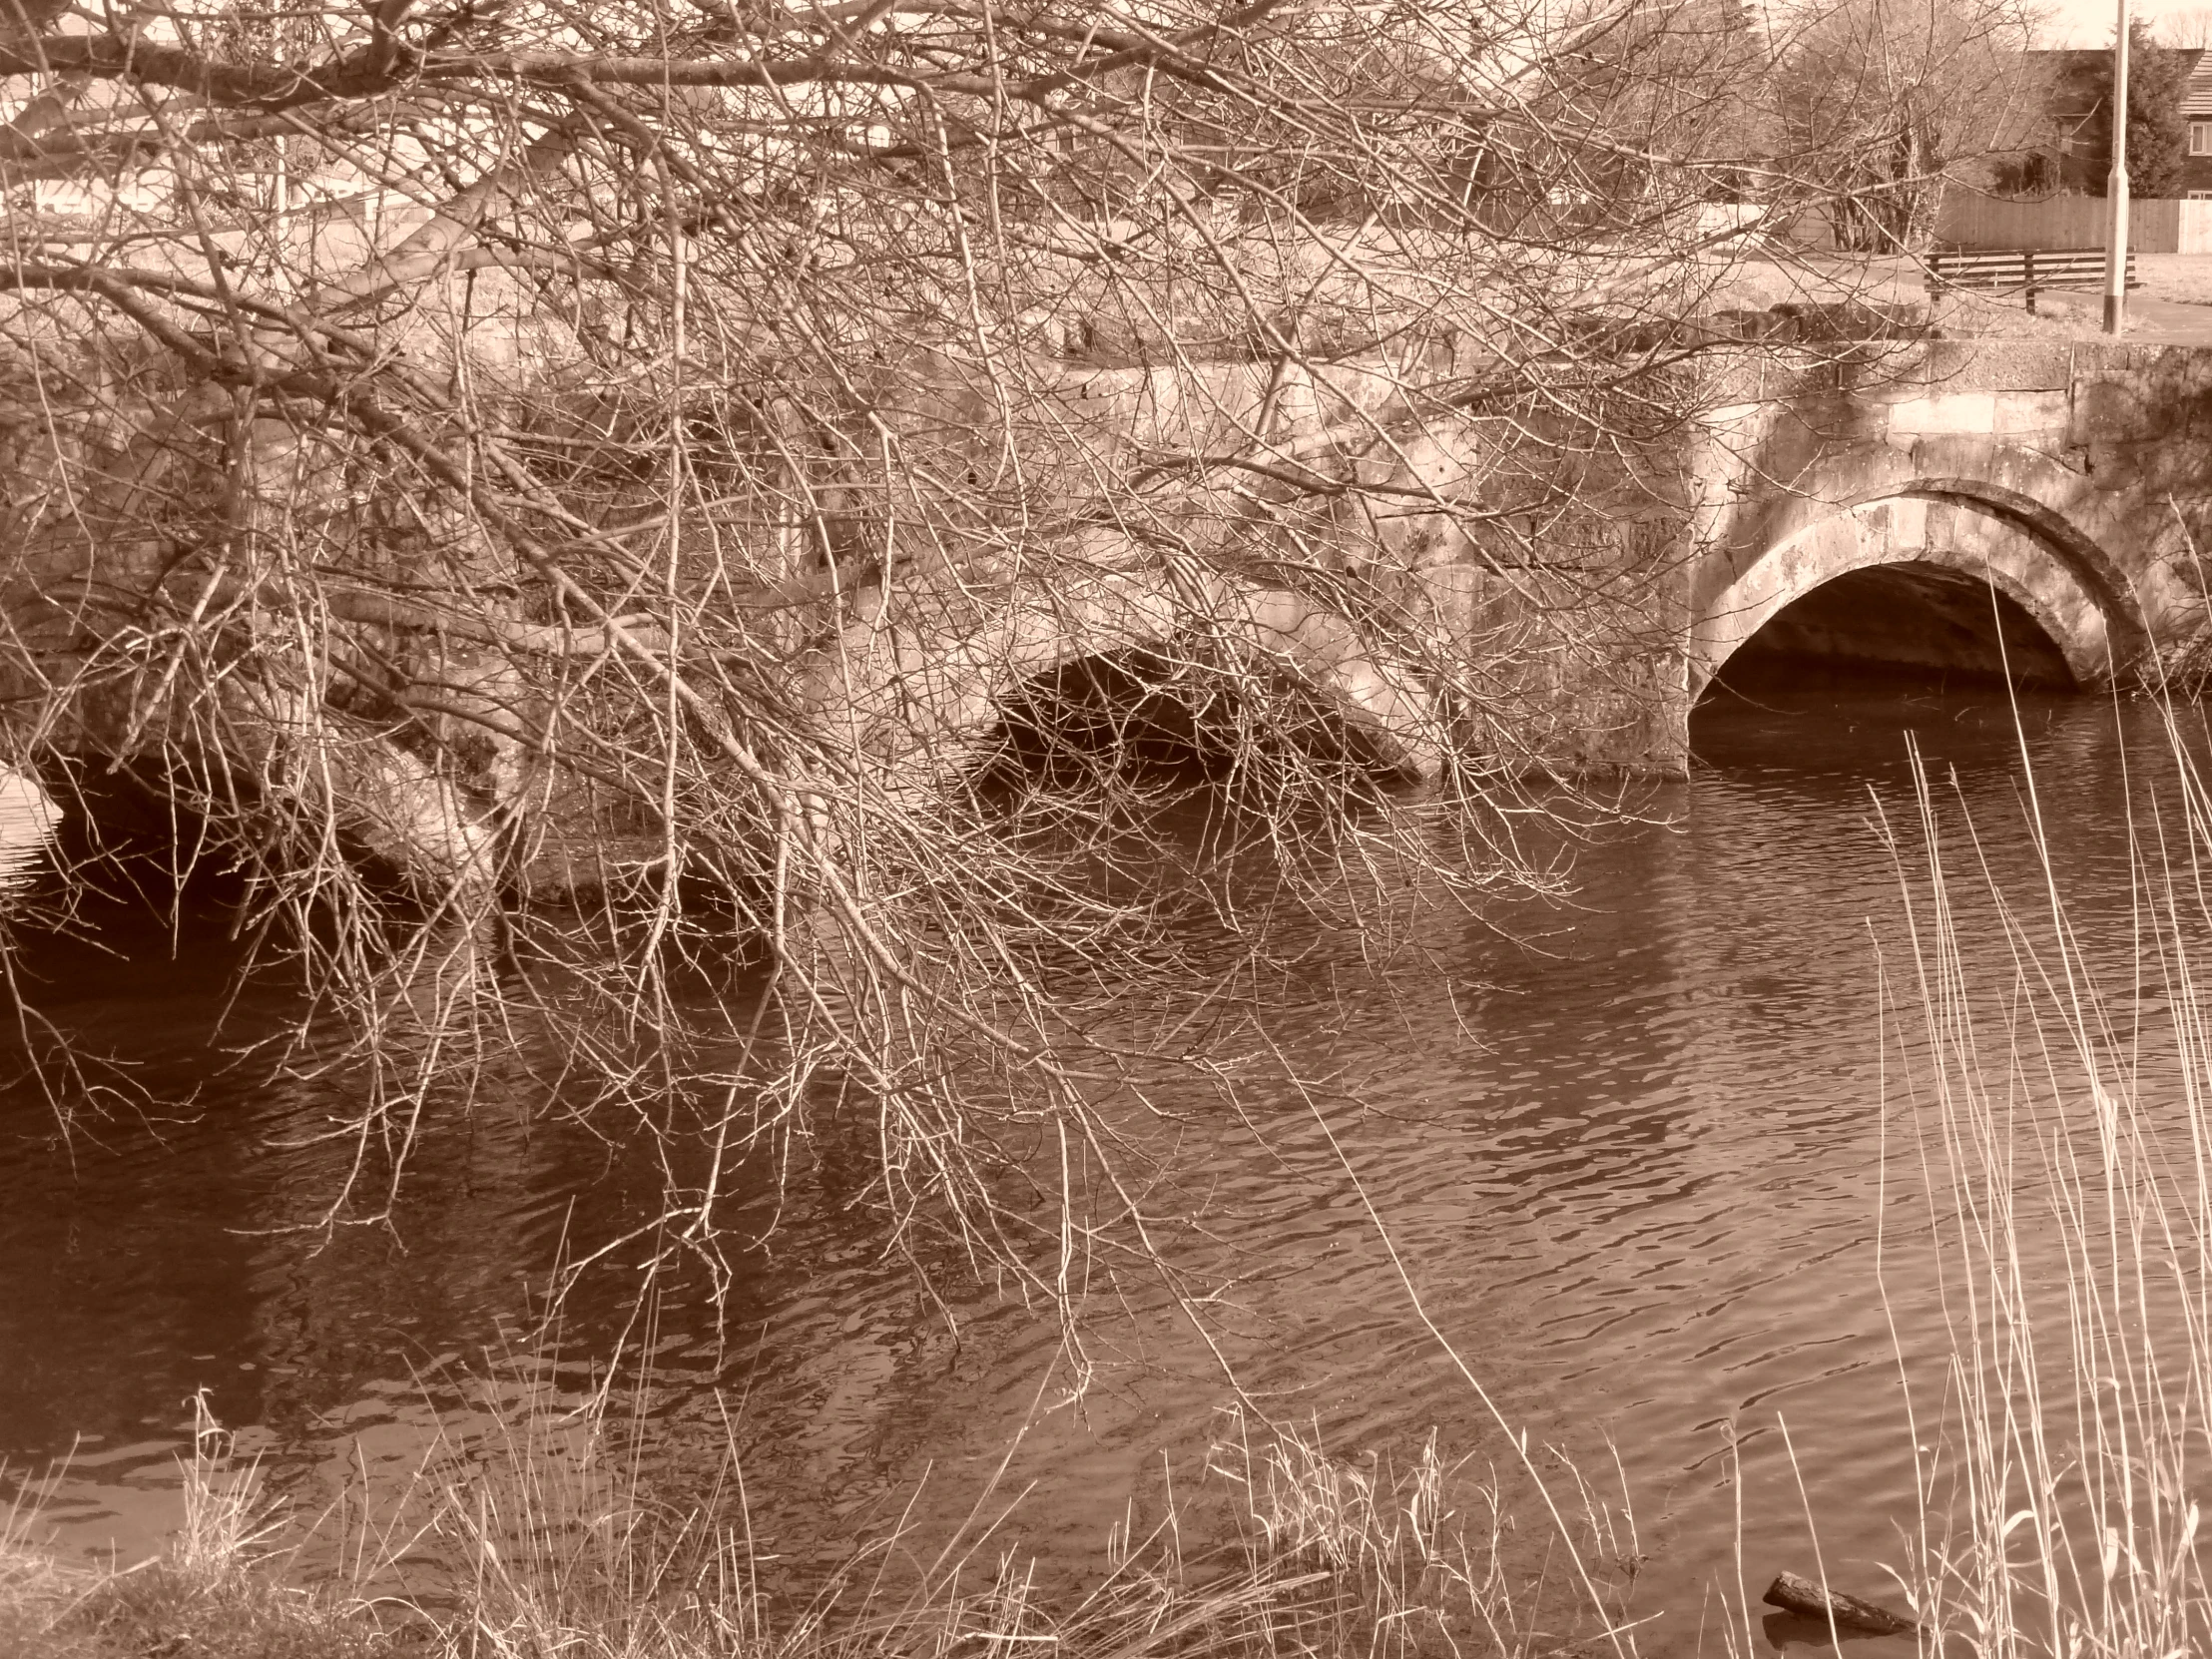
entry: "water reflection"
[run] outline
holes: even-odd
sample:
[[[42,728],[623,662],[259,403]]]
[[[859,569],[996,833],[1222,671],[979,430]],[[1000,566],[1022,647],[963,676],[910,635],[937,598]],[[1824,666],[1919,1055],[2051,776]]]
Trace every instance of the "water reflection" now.
[[[0,894],[24,882],[38,865],[50,839],[58,816],[57,809],[32,777],[0,768]]]
[[[1428,1309],[1514,1421],[1602,1476],[1617,1456],[1636,1504],[1647,1564],[1639,1606],[1695,1622],[1735,1574],[1738,1461],[1752,1578],[1810,1562],[1813,1540],[1776,1425],[1786,1415],[1834,1572],[1876,1585],[1913,1487],[1890,1317],[1915,1355],[1939,1353],[1941,1313],[1929,1287],[1897,1284],[1887,1314],[1873,1272],[1877,1226],[1913,1233],[1910,1201],[1885,1189],[1880,963],[1905,971],[1899,871],[1883,835],[1915,825],[1904,735],[1917,733],[1954,816],[1970,812],[1999,878],[2034,885],[2012,712],[2002,700],[1841,693],[1723,703],[1700,716],[1698,772],[1651,803],[1668,822],[1626,827],[1579,850],[1575,906],[1433,915],[1403,971],[1345,1005],[1333,987],[1358,980],[1357,946],[1317,950],[1260,1016],[1298,1087],[1255,1065],[1236,1111],[1204,1089],[1173,1102],[1173,1179],[1205,1226],[1177,1243],[1185,1267],[1226,1292],[1213,1310],[1218,1348],[1262,1407],[1346,1448],[1415,1444],[1429,1429],[1482,1464],[1505,1456],[1499,1431],[1421,1328],[1338,1161],[1341,1146],[1386,1222]],[[85,1436],[53,1515],[70,1544],[146,1549],[165,1524],[190,1390],[202,1384],[302,1491],[411,1467],[435,1410],[470,1408],[455,1367],[490,1363],[514,1383],[589,1389],[619,1352],[624,1387],[646,1375],[664,1482],[703,1488],[726,1441],[744,1454],[754,1534],[796,1574],[902,1512],[923,1536],[957,1526],[1010,1444],[1009,1489],[1037,1483],[1018,1535],[1061,1565],[1094,1563],[1128,1502],[1157,1496],[1164,1459],[1197,1462],[1229,1384],[1173,1299],[1142,1279],[1098,1285],[1094,1387],[1073,1407],[1051,1325],[980,1290],[954,1295],[955,1329],[827,1182],[743,1200],[782,1219],[720,1313],[670,1299],[640,1321],[628,1281],[604,1277],[569,1306],[555,1364],[514,1352],[562,1244],[631,1225],[654,1192],[649,1148],[596,1138],[550,1114],[524,1055],[431,1138],[388,1230],[307,1231],[338,1154],[305,1138],[345,1109],[314,1085],[258,1081],[205,1046],[225,1002],[214,942],[188,939],[178,959],[148,943],[123,972],[56,947],[40,963],[55,1004],[108,1045],[153,1103],[58,1135],[50,1101],[21,1087],[0,1098],[0,1188],[25,1197],[0,1214],[0,1459],[33,1469]],[[2043,816],[2093,949],[2125,961],[2129,799],[2154,787],[2165,742],[2151,711],[2052,698],[2022,706]],[[273,990],[230,1005],[229,1042],[293,1012]],[[1968,932],[2001,972],[2002,932]]]

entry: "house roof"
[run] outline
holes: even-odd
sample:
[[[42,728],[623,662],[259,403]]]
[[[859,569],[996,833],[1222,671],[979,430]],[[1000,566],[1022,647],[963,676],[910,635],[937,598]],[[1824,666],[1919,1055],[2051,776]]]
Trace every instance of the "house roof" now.
[[[2190,119],[2212,119],[2212,52],[2200,52],[2185,87],[2182,100],[2183,114]]]

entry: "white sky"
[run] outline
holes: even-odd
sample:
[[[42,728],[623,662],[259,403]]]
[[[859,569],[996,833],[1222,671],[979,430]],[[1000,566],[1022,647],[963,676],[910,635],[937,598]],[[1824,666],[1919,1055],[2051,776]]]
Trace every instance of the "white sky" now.
[[[2117,0],[2041,0],[2038,9],[2048,13],[2048,20],[2039,32],[2037,43],[2043,46],[2089,48],[2109,45],[2113,37],[2117,14]],[[2201,10],[2206,0],[2169,0],[2163,4],[2131,0],[2131,14],[2154,21],[2167,12]]]

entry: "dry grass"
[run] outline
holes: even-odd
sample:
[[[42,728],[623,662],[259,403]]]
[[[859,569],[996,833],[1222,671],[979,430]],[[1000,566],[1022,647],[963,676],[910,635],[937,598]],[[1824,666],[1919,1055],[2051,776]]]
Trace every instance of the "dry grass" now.
[[[217,1659],[369,1659],[410,1650],[351,1611],[257,1574],[232,1574],[217,1582],[204,1581],[165,1563],[127,1575],[61,1574],[36,1592],[19,1593],[14,1583],[0,1582],[0,1649],[15,1659],[138,1659],[153,1655]]]
[[[1202,1479],[1178,1489],[1153,1523],[1131,1514],[1106,1540],[1100,1569],[1076,1584],[1049,1586],[1017,1543],[1020,1507],[986,1488],[959,1536],[928,1544],[901,1529],[869,1542],[811,1595],[763,1578],[733,1459],[726,1489],[702,1508],[668,1513],[638,1487],[616,1440],[587,1425],[538,1421],[488,1460],[480,1447],[424,1482],[420,1517],[388,1530],[441,1562],[435,1584],[417,1578],[410,1616],[435,1652],[491,1659],[558,1653],[588,1659],[856,1659],[881,1653],[931,1659],[977,1654],[1010,1659],[1046,1648],[1066,1659],[1143,1659],[1195,1651],[1228,1659],[1421,1659],[1429,1654],[1508,1659],[1559,1650],[1562,1629],[1603,1641],[1616,1610],[1577,1609],[1555,1558],[1561,1546],[1594,1555],[1627,1523],[1580,1490],[1574,1539],[1520,1534],[1493,1481],[1445,1463],[1430,1440],[1400,1470],[1374,1454],[1351,1460],[1328,1453],[1315,1433],[1257,1422],[1235,1408],[1225,1413]]]
[[[233,1463],[229,1437],[211,1420],[201,1400],[194,1455],[183,1466],[186,1522],[160,1557],[128,1568],[104,1571],[63,1563],[36,1543],[36,1497],[20,1502],[0,1518],[0,1653],[14,1659],[365,1659],[408,1650],[352,1605],[285,1584],[265,1555],[275,1527],[274,1512],[262,1494],[258,1466]]]
[[[32,1546],[23,1513],[0,1546],[0,1651],[13,1659],[120,1659],[151,1654],[235,1659],[369,1659],[400,1654],[449,1659],[1024,1659],[1043,1648],[1067,1659],[1145,1659],[1198,1652],[1224,1659],[1526,1659],[1537,1654],[1635,1650],[1621,1630],[1634,1578],[1633,1522],[1575,1478],[1570,1538],[1516,1529],[1496,1479],[1444,1461],[1430,1437],[1400,1469],[1373,1453],[1350,1460],[1329,1453],[1314,1432],[1261,1424],[1237,1408],[1225,1412],[1202,1479],[1177,1492],[1155,1524],[1131,1518],[1107,1537],[1100,1569],[1072,1587],[1047,1589],[1034,1563],[1010,1542],[1019,1509],[984,1492],[962,1534],[930,1549],[901,1529],[869,1543],[811,1595],[764,1577],[733,1462],[727,1489],[681,1513],[656,1504],[638,1485],[620,1440],[590,1421],[528,1412],[496,1444],[445,1445],[398,1505],[351,1539],[343,1582],[308,1593],[281,1582],[287,1556],[268,1552],[273,1519],[250,1467],[234,1466],[220,1433],[207,1434],[187,1471],[188,1522],[161,1559],[118,1572],[66,1567]],[[1589,1572],[1562,1570],[1560,1551],[1627,1562],[1605,1610],[1576,1605]]]
[[[2181,303],[2212,306],[2212,255],[2138,254],[2136,260],[2141,294],[2152,298]]]
[[[2038,311],[2030,312],[2017,296],[1955,290],[1942,296],[1932,309],[1931,319],[1944,334],[1954,337],[2052,339],[2078,338],[2097,333],[2100,311],[2079,312],[2062,298],[2042,297]]]
[[[2212,1648],[2212,1595],[2198,1523],[2212,1409],[2212,1034],[2202,975],[2212,922],[2202,878],[2212,854],[2212,812],[2177,724],[2170,725],[2181,800],[2139,813],[2133,875],[2134,955],[2119,984],[2083,943],[2039,822],[2040,891],[2001,892],[1963,835],[1948,836],[1924,777],[1920,833],[1929,855],[1906,893],[1915,932],[1911,979],[1891,1041],[1906,1088],[1895,1169],[1925,1187],[1951,1352],[1939,1385],[1913,1398],[1921,1520],[1902,1577],[1931,1627],[1987,1655],[2123,1655],[2159,1659]],[[2014,971],[1997,984],[1964,947],[1952,886],[1962,865],[1996,903]]]
[[[1925,314],[1930,324],[1946,336],[1985,338],[2070,338],[2083,334],[2082,321],[2062,299],[2030,313],[2018,296],[1955,290],[1932,299],[1921,263],[1906,257],[1853,257],[1807,254],[1784,260],[1744,261],[1717,275],[1716,300],[1735,306],[1764,308],[1783,303],[1808,304],[1856,303],[1895,313]],[[2092,332],[2097,319],[2092,313],[2088,321]]]
[[[1888,308],[1930,305],[1925,274],[1920,264],[1912,259],[1807,255],[1787,261],[1744,261],[1718,276],[1717,300],[1758,309],[1780,303],[1832,303],[1847,300]],[[2017,295],[1956,291],[1940,296],[1929,310],[1929,321],[1951,337],[2085,339],[2101,337],[2101,295],[2086,289],[2047,292],[2030,313]],[[2140,287],[2132,291],[2135,298],[2207,307],[2206,336],[2212,339],[2212,256],[2139,254],[2136,259]],[[2183,324],[2161,318],[2157,332],[2168,334]]]

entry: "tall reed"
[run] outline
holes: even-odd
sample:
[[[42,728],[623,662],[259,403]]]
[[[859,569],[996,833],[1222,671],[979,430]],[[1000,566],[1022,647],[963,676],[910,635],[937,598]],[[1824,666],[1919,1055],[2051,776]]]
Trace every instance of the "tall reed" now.
[[[1550,1530],[1518,1532],[1496,1481],[1443,1461],[1431,1436],[1401,1469],[1371,1453],[1349,1460],[1326,1451],[1316,1432],[1257,1420],[1236,1408],[1224,1412],[1201,1478],[1176,1486],[1149,1522],[1132,1506],[1089,1573],[1046,1572],[1019,1547],[1020,1498],[989,1482],[952,1538],[926,1541],[901,1521],[884,1528],[818,1584],[797,1583],[751,1533],[734,1446],[721,1490],[682,1509],[657,1503],[621,1431],[600,1418],[525,1412],[484,1443],[447,1446],[410,1493],[411,1514],[384,1518],[373,1547],[352,1550],[354,1601],[431,1652],[495,1659],[557,1654],[583,1659],[1140,1659],[1198,1653],[1221,1659],[1416,1659],[1429,1654],[1520,1659],[1557,1650],[1562,1629],[1619,1625],[1634,1572],[1593,1621]],[[1631,1523],[1577,1480],[1576,1534],[1562,1546],[1598,1559]]]
[[[2053,844],[2032,775],[2023,796],[2037,861],[2025,884],[2005,878],[1915,751],[1919,849],[1893,833],[1910,934],[1907,970],[1886,982],[1885,1068],[1886,1180],[1923,1191],[1943,1330],[1935,1364],[1901,1335],[1920,1511],[1900,1574],[1934,1651],[1962,1636],[1978,1654],[2175,1656],[2212,1651],[2212,1596],[2203,1556],[2200,1499],[2212,1405],[2212,799],[2178,717],[2167,711],[2170,763],[2131,774],[2127,936],[2101,940],[2067,899],[2073,871]],[[1885,1302],[1898,1260],[1923,1241],[1898,1239],[1885,1202]],[[1916,1316],[1892,1304],[1893,1332]]]

